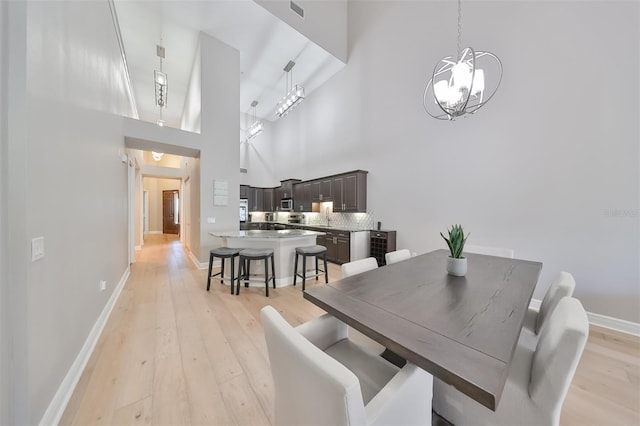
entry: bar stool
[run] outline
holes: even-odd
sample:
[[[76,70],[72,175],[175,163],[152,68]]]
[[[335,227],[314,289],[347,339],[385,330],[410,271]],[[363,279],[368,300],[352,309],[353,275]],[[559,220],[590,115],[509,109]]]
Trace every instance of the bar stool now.
[[[240,283],[241,280],[245,281],[245,287],[248,287],[248,282],[250,278],[250,262],[254,260],[264,260],[265,272],[264,270],[265,280],[266,296],[269,297],[269,280],[273,280],[273,288],[276,288],[275,276],[274,255],[273,249],[244,249],[239,252],[240,260],[239,274],[237,279],[238,283],[236,290],[236,295],[239,295]],[[268,261],[270,258],[272,275],[268,276]]]
[[[210,250],[210,256],[208,274],[207,285],[206,290],[209,291],[210,289],[211,278],[220,275],[220,280],[221,284],[224,284],[224,277],[225,259],[231,258],[231,294],[233,294],[235,277],[235,258],[238,257],[242,249],[238,248],[218,247],[218,248]],[[221,271],[213,275],[212,274],[213,260],[216,257],[221,259]]]
[[[294,279],[293,284],[295,287],[297,277],[299,276],[303,279],[302,290],[305,291],[306,277],[306,258],[310,256],[315,257],[315,277],[317,281],[319,274],[318,259],[320,256],[324,262],[324,270],[320,270],[325,276],[325,283],[328,283],[327,260],[326,256],[327,248],[320,245],[314,245],[312,246],[297,247],[294,264]],[[300,254],[303,258],[302,274],[298,273],[298,257]]]

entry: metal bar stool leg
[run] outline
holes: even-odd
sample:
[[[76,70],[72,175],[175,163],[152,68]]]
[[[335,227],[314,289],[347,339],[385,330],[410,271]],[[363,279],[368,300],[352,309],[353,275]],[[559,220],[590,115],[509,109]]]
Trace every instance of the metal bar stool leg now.
[[[298,255],[297,251],[295,255],[294,266],[294,277],[293,286],[297,285],[296,284],[296,280],[298,275]]]
[[[212,270],[213,261],[214,257],[213,253],[210,253],[210,258],[209,263],[208,274],[207,285],[206,290],[209,291],[210,289],[210,285]]]
[[[303,291],[305,290],[306,280],[306,262],[307,256],[303,255],[303,269],[302,273],[303,283],[302,289]]]
[[[225,262],[225,258],[221,258],[221,265],[220,282],[222,284],[224,284],[224,278]]]
[[[276,282],[274,258],[274,254],[272,254],[271,257],[271,261],[272,277],[272,281],[273,287],[275,290],[276,286]]]
[[[319,279],[318,274],[318,255],[317,255],[313,257],[315,257],[315,270],[316,278],[315,276],[316,282]]]
[[[269,282],[268,267],[268,259],[265,258],[264,261],[265,279],[266,297],[269,297],[269,285],[268,280]]]
[[[234,272],[235,270],[234,259],[235,261],[235,256],[232,256],[231,259],[231,272],[230,276],[231,280],[230,285],[231,293],[233,296],[234,292],[234,288],[235,274]]]
[[[323,256],[324,264],[325,282],[327,285],[328,283],[328,273],[327,262],[326,253],[324,253]]]

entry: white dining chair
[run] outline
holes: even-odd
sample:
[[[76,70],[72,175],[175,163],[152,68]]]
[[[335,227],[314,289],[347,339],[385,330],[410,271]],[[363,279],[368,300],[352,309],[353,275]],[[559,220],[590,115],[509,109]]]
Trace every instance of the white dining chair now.
[[[570,273],[562,271],[557,276],[547,291],[538,310],[530,306],[526,312],[522,331],[517,345],[525,345],[534,350],[538,341],[540,332],[552,312],[563,297],[572,297],[575,287],[575,281],[573,277]]]
[[[500,248],[480,246],[466,245],[464,247],[463,253],[471,253],[502,257],[510,258],[514,258],[514,249]]]
[[[376,259],[372,257],[361,259],[345,263],[341,265],[342,274],[343,278],[361,273],[378,268],[378,264]]]
[[[402,370],[355,344],[348,338],[346,324],[327,314],[294,328],[271,305],[261,309],[261,314],[275,388],[274,424],[280,425],[431,425],[431,406],[433,379],[430,374],[412,364],[406,364]]]
[[[570,297],[564,297],[559,301],[542,330],[535,351],[523,345],[517,346],[511,363],[503,392],[495,412],[487,408],[438,379],[434,379],[433,409],[436,413],[457,426],[472,425],[558,425],[562,406],[587,340],[589,329],[588,319],[584,309],[578,300]]]
[[[385,254],[385,261],[387,265],[395,263],[406,260],[411,258],[411,254],[410,250],[406,249],[401,249],[395,251],[389,252]]]

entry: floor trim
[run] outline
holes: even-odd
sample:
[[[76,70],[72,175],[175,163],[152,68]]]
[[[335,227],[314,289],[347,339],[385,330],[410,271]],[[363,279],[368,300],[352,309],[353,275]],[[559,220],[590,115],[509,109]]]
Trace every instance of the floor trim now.
[[[80,378],[93,351],[112,311],[130,274],[130,266],[128,266],[124,272],[118,284],[94,325],[78,355],[63,380],[42,418],[39,425],[57,425],[59,422]]]
[[[198,260],[193,253],[189,250],[189,257],[192,261],[197,269],[202,270],[207,270],[210,263],[206,262],[199,262],[199,258]],[[213,268],[214,267],[220,267],[220,261],[216,261],[214,260]]]
[[[640,336],[640,324],[625,320],[599,314],[587,312],[587,316],[591,325],[593,325],[636,336]],[[530,305],[531,309],[539,310],[542,300],[532,299]]]

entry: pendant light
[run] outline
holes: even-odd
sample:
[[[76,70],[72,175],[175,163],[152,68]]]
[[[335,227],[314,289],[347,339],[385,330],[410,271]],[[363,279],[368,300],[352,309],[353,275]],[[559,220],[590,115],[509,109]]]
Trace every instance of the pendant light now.
[[[260,134],[264,129],[264,125],[262,121],[256,119],[256,108],[259,102],[255,100],[251,103],[252,113],[252,122],[251,126],[247,129],[247,141],[251,140]]]
[[[285,71],[285,95],[278,103],[276,113],[278,118],[284,117],[304,99],[305,95],[303,87],[298,85],[291,87],[292,83],[292,79],[291,70],[296,63],[292,61],[289,61],[283,70]],[[291,82],[289,78],[291,75]]]
[[[444,120],[453,120],[457,117],[469,115],[474,113],[492,98],[500,84],[502,77],[502,64],[496,55],[489,52],[476,51],[470,47],[461,48],[461,0],[458,0],[458,22],[457,57],[448,56],[442,59],[436,64],[431,78],[425,88],[423,98],[423,105],[426,112],[434,118]],[[487,84],[487,77],[491,77],[491,85]]]
[[[156,48],[157,55],[160,59],[160,70],[154,70],[155,99],[156,106],[159,106],[159,118],[156,123],[162,127],[165,123],[162,116],[162,109],[167,107],[168,81],[166,73],[164,73],[162,67],[165,56],[165,49],[162,45],[157,45]]]

